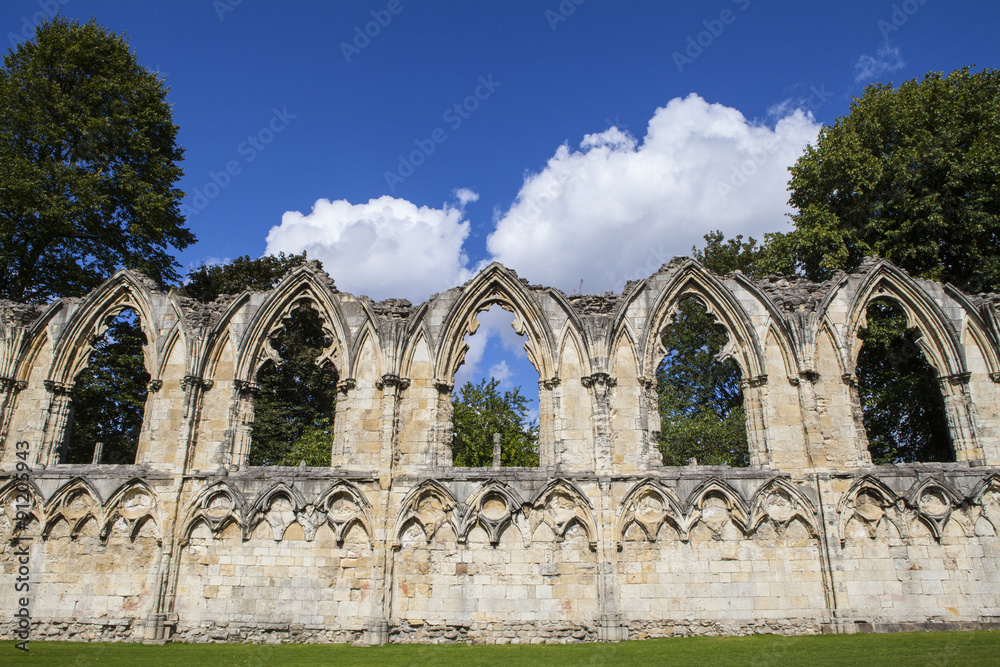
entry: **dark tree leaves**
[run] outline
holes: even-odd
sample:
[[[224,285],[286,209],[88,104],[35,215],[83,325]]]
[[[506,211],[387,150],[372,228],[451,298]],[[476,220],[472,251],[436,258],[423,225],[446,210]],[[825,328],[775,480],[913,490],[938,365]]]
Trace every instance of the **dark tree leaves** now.
[[[34,41],[22,43],[6,56],[0,74],[0,229],[0,296],[22,302],[44,302],[57,296],[78,296],[94,288],[121,266],[137,269],[162,284],[178,279],[177,263],[168,252],[170,245],[181,250],[196,239],[184,225],[179,209],[183,193],[174,187],[181,175],[182,150],[176,143],[176,132],[163,81],[140,65],[123,37],[110,33],[92,21],[84,25],[59,17],[39,23]]]
[[[182,294],[206,303],[214,300],[221,294],[238,294],[246,290],[256,290],[261,291],[273,288],[287,273],[309,261],[304,253],[287,255],[283,253],[252,259],[247,255],[240,257],[226,264],[216,265],[204,265],[190,272],[187,283],[179,290]],[[322,265],[316,260],[311,260],[318,270],[322,270]]]
[[[719,362],[716,357],[729,338],[725,328],[717,324],[701,303],[694,299],[688,299],[680,303],[672,325],[668,327],[663,337],[663,345],[669,351],[657,370],[657,385],[661,423],[659,444],[665,465],[686,465],[690,458],[696,458],[699,464],[712,465],[726,464],[736,467],[749,465],[748,446],[739,369],[733,361]]]
[[[315,360],[328,345],[319,314],[311,308],[305,306],[295,309],[283,323],[285,329],[270,343],[283,361],[281,365],[267,362],[258,375],[259,388],[254,401],[254,418],[249,465],[298,465],[301,459],[311,466],[330,466],[331,460],[338,374],[331,364],[317,365]]]
[[[808,277],[823,281],[836,269],[853,270],[867,254],[880,256],[907,270],[911,275],[952,283],[971,293],[1000,290],[1000,101],[1000,71],[986,70],[973,74],[965,67],[946,76],[931,72],[921,81],[909,80],[896,89],[884,84],[869,85],[862,96],[853,100],[850,113],[821,131],[818,141],[791,167],[790,203],[799,210],[792,216],[796,229],[780,239],[780,245],[790,249]]]
[[[918,329],[906,329],[906,317],[899,308],[885,301],[874,301],[867,308],[867,326],[857,334],[863,342],[856,366],[856,374],[871,457],[874,464],[954,461],[954,451],[951,443],[943,399],[934,371],[916,342],[920,334]]]
[[[146,343],[137,314],[131,310],[126,310],[107,319],[108,328],[102,338],[96,342],[87,367],[76,377],[73,401],[73,420],[65,463],[92,463],[96,442],[103,442],[103,454],[100,462],[112,464],[135,464],[137,447],[142,426],[150,376],[143,366],[143,347]]]
[[[466,383],[453,400],[454,428],[452,448],[454,465],[468,467],[487,467],[493,464],[493,433],[501,434],[501,465],[506,466],[534,467],[539,465],[538,442],[538,424],[534,421],[527,423],[528,411],[527,398],[521,395],[519,387],[501,393],[498,388],[499,379],[481,380],[478,384]]]

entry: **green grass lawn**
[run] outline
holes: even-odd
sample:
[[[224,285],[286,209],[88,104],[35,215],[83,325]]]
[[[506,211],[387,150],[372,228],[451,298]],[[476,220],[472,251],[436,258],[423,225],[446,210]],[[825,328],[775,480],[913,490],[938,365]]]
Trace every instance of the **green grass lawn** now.
[[[0,664],[71,665],[206,665],[217,667],[232,665],[305,665],[328,664],[340,666],[361,665],[460,665],[464,666],[497,665],[505,667],[553,665],[639,667],[662,665],[849,665],[909,667],[924,665],[1000,665],[1000,631],[950,632],[782,637],[765,635],[723,638],[683,638],[637,641],[608,644],[543,645],[531,646],[398,645],[364,648],[341,645],[172,644],[160,645],[54,642],[30,642],[30,655],[15,649],[13,642],[0,642]]]

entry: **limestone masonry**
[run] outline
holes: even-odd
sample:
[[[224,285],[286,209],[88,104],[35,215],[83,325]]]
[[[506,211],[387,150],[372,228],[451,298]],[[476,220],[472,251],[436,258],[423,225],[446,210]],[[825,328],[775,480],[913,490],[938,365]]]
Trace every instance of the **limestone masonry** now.
[[[141,275],[123,270],[84,299],[63,299],[43,308],[0,301],[0,461],[0,538],[4,547],[0,631],[10,638],[20,597],[28,596],[33,639],[523,642],[626,639],[677,634],[846,632],[931,627],[1000,627],[1000,295],[967,295],[950,286],[911,278],[889,263],[873,261],[824,283],[714,275],[681,257],[617,295],[575,296],[525,282],[500,264],[416,307],[401,299],[378,302],[338,291],[330,277],[307,263],[267,292],[248,292],[204,304],[159,290]],[[654,371],[664,355],[660,337],[680,299],[699,298],[730,333],[725,353],[742,369],[751,467],[662,466]],[[956,463],[871,466],[854,377],[866,305],[875,298],[893,299],[922,334],[918,342],[938,375],[956,456]],[[511,311],[539,377],[540,468],[455,468],[451,462],[453,380],[480,312],[495,303]],[[256,371],[275,352],[268,343],[287,315],[305,301],[320,313],[331,343],[323,355],[340,373],[332,467],[249,467]],[[128,306],[139,314],[146,337],[145,362],[152,378],[135,465],[60,465],[72,405],[72,389],[106,317]],[[20,559],[14,554],[18,453],[25,451],[29,525],[18,534],[29,547],[30,592],[15,592]]]

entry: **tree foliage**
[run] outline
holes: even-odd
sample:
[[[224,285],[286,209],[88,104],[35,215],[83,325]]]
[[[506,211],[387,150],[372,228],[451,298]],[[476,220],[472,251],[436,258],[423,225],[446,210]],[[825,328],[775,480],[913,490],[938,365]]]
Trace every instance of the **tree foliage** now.
[[[792,255],[808,277],[821,280],[837,269],[853,270],[866,255],[879,255],[919,277],[951,283],[972,292],[1000,290],[1000,107],[1000,71],[987,69],[974,74],[966,67],[945,76],[929,72],[922,81],[910,80],[895,89],[885,84],[872,84],[852,103],[850,113],[822,130],[818,139],[791,168],[790,203],[798,210],[793,216],[795,231],[774,238],[774,251]]]
[[[267,290],[273,288],[287,273],[309,261],[305,253],[287,255],[283,252],[276,255],[269,255],[254,259],[245,255],[225,264],[203,265],[189,272],[187,283],[179,290],[182,294],[206,303],[215,300],[221,294],[238,294],[246,290]],[[321,269],[321,264],[314,260],[317,267]]]
[[[254,419],[249,465],[296,465],[303,460],[311,466],[330,466],[331,460],[338,374],[331,365],[317,366],[315,360],[329,344],[318,313],[310,307],[299,307],[282,323],[283,329],[270,343],[283,361],[277,366],[270,362],[261,369],[257,377],[258,388],[254,403]],[[301,254],[266,256],[255,259],[245,256],[221,265],[204,265],[190,272],[187,283],[179,291],[184,295],[209,303],[223,294],[237,294],[246,290],[265,290],[273,288],[288,272],[308,262],[305,252]],[[313,260],[318,270],[322,264]]]
[[[907,329],[905,314],[896,306],[880,299],[871,303],[867,310],[867,325],[858,334],[863,343],[856,366],[857,381],[871,457],[875,464],[910,462],[954,461],[954,457],[942,395],[937,382],[935,372],[916,343],[921,333],[915,328]]]
[[[107,331],[95,344],[87,366],[76,378],[73,403],[73,419],[65,462],[70,463],[92,463],[96,442],[103,443],[102,463],[123,464],[134,464],[142,424],[150,377],[144,366],[142,350],[147,341],[141,329],[138,316],[133,310],[128,309],[107,319]]]
[[[527,422],[528,404],[519,387],[500,393],[498,379],[482,380],[477,384],[466,383],[453,400],[454,428],[452,447],[454,466],[487,467],[493,464],[493,433],[501,434],[501,465],[506,466],[534,467],[539,465],[538,440],[538,425],[536,421]]]
[[[657,387],[661,426],[659,445],[665,465],[686,465],[691,457],[701,464],[712,465],[727,464],[735,467],[749,465],[748,444],[739,369],[731,359],[724,362],[717,361],[718,354],[729,338],[725,328],[717,324],[701,303],[694,299],[687,299],[680,303],[672,324],[667,329],[662,340],[668,352],[657,370]]]
[[[317,365],[316,360],[328,343],[319,314],[311,308],[303,306],[295,309],[284,323],[284,330],[270,342],[283,362],[279,366],[268,361],[258,374],[258,388],[254,402],[254,416],[249,465],[297,465],[301,459],[314,466],[330,466],[331,460],[338,374],[331,364]]]
[[[34,41],[25,42],[6,54],[0,74],[0,237],[0,296],[21,302],[44,302],[56,296],[79,296],[98,285],[121,266],[136,268],[162,284],[178,279],[169,245],[181,250],[196,239],[184,225],[179,206],[184,193],[174,187],[181,174],[182,148],[176,144],[176,132],[162,79],[140,66],[124,37],[110,33],[92,21],[84,25],[59,17],[39,23]]]

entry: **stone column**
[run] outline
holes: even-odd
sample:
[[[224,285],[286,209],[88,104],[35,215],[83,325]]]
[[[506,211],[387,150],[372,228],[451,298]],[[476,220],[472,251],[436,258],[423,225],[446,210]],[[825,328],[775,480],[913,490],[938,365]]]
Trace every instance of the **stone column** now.
[[[848,387],[850,398],[854,434],[857,445],[857,465],[864,467],[869,467],[873,465],[868,445],[867,433],[864,424],[859,391],[856,378],[853,374],[844,374],[841,379]]]
[[[747,420],[747,431],[750,463],[751,467],[768,467],[772,465],[771,454],[768,444],[767,428],[764,416],[767,397],[767,389],[768,375],[762,375],[741,381],[744,400],[744,404]]]
[[[50,392],[49,406],[45,421],[42,446],[36,456],[36,464],[45,467],[50,467],[60,462],[65,453],[70,434],[69,430],[72,422],[72,401],[73,385],[46,379],[44,386]]]
[[[391,532],[394,521],[391,513],[393,481],[397,458],[398,418],[401,393],[410,385],[410,380],[393,374],[386,374],[376,381],[376,387],[383,392],[380,422],[381,440],[381,453],[378,467],[379,485],[381,498],[379,515],[376,520],[378,534],[373,539],[375,546],[375,559],[381,571],[375,574],[376,588],[372,606],[373,615],[366,619],[362,642],[372,645],[388,643],[392,600],[393,541]]]
[[[614,533],[615,522],[611,480],[613,465],[610,413],[610,390],[617,385],[616,379],[605,373],[599,372],[582,378],[582,384],[590,390],[593,397],[595,450],[594,455],[599,491],[595,509],[597,522],[597,581],[599,602],[598,637],[600,641],[619,641],[627,639],[627,628],[623,625],[618,604],[617,569],[617,543]]]
[[[594,455],[595,467],[598,475],[610,475],[612,470],[612,446],[610,416],[610,399],[609,392],[617,383],[616,379],[611,377],[608,373],[598,372],[580,379],[582,384],[590,390],[593,398],[594,432],[595,451]]]
[[[562,448],[559,444],[561,440],[561,426],[557,427],[561,420],[561,397],[559,388],[561,381],[559,377],[554,376],[546,380],[539,380],[538,384],[539,392],[539,467],[561,468],[564,462]]]
[[[231,470],[236,470],[247,466],[252,437],[254,409],[254,399],[259,388],[258,384],[242,380],[235,380],[236,393],[231,421],[232,439],[232,446],[229,452],[223,452],[221,464]]]
[[[11,421],[16,403],[16,398],[18,393],[27,387],[27,382],[8,377],[2,377],[0,380],[0,448],[5,445]]]
[[[938,380],[944,401],[952,443],[954,450],[956,461],[980,461],[984,459],[984,453],[978,439],[972,416],[972,408],[969,390],[970,373],[962,373],[948,376],[940,376]]]
[[[438,392],[435,419],[430,443],[433,447],[433,451],[429,452],[427,458],[427,464],[434,468],[450,467],[452,463],[451,445],[453,437],[453,416],[452,393],[455,386],[451,383],[440,380],[435,380],[434,385]]]

